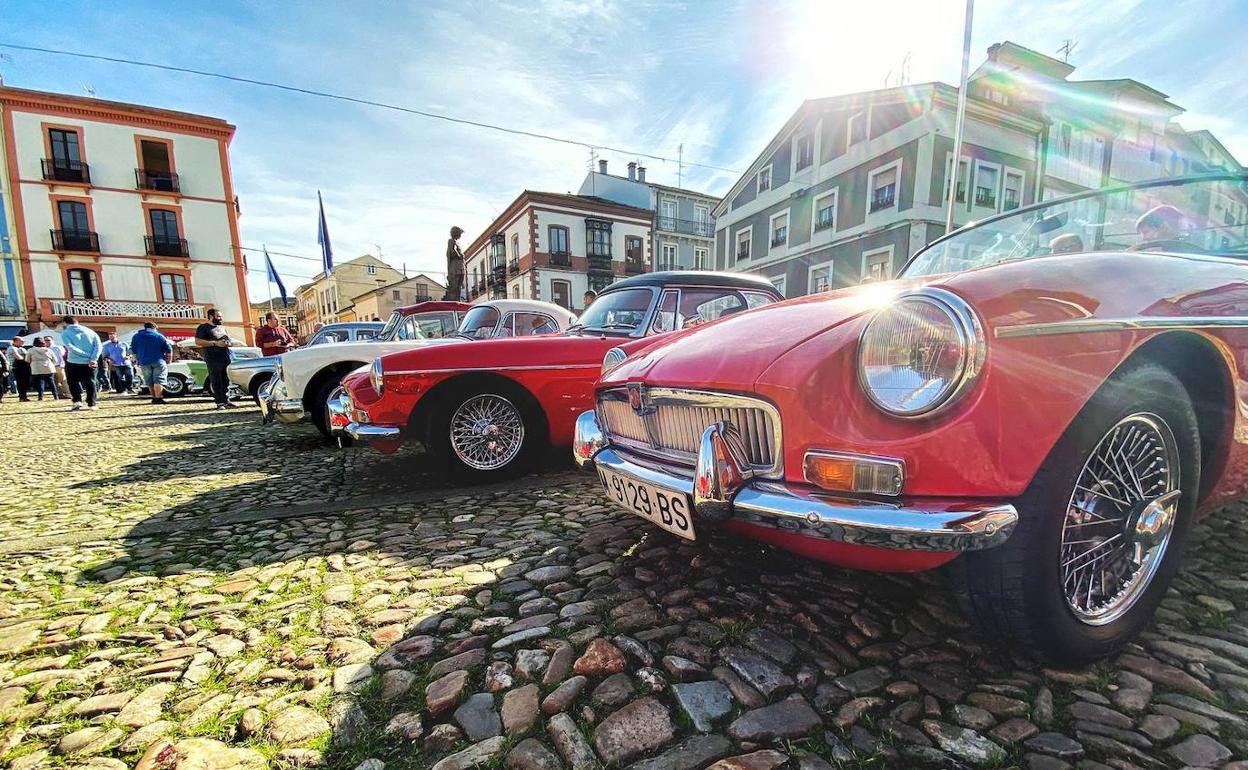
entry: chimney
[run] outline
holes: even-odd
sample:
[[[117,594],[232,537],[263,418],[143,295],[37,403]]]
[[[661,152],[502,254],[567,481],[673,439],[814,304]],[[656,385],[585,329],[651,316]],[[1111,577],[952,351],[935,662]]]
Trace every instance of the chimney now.
[[[637,162],[629,162],[627,168],[628,166],[628,179],[633,182],[636,178]]]
[[[639,182],[645,182],[646,180],[645,173],[646,175],[646,170],[644,166],[639,165],[637,169],[638,176],[637,178]]]
[[[598,172],[602,174],[606,174],[608,166],[607,167],[608,162],[604,159],[600,159],[598,162]]]

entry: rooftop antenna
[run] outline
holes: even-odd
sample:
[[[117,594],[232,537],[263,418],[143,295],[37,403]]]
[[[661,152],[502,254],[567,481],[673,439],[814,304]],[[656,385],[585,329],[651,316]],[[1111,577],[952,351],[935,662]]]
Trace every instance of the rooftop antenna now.
[[[1063,53],[1063,61],[1069,63],[1070,56],[1077,47],[1079,41],[1071,39],[1065,39],[1062,46],[1057,49],[1059,53]]]
[[[908,85],[910,81],[910,63],[912,55],[912,52],[908,51],[902,61],[898,85],[903,86]]]
[[[92,97],[96,97],[96,91],[91,84],[84,83],[82,86],[83,92]]]
[[[678,189],[683,187],[682,181],[683,175],[683,143],[678,144]]]
[[[589,152],[588,166],[591,185],[591,195],[596,195],[596,174],[598,154],[594,148],[590,147]]]
[[[0,53],[0,62],[4,62],[15,63],[15,59],[10,55],[6,53]],[[0,86],[4,85],[4,78],[3,73],[4,72],[0,71]]]

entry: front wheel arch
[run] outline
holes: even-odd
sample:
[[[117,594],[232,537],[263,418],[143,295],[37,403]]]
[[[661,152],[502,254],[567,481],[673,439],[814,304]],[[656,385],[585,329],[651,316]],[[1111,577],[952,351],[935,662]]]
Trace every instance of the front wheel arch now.
[[[526,421],[526,432],[539,441],[541,446],[549,446],[549,424],[547,416],[540,402],[529,390],[515,380],[495,373],[474,372],[455,376],[437,384],[419,400],[409,419],[408,434],[426,443],[433,416],[454,397],[479,389],[492,389],[507,397],[521,409]]]

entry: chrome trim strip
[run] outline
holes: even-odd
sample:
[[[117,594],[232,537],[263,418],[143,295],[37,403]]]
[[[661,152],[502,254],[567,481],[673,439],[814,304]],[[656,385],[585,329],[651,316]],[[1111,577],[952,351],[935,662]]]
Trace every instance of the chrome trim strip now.
[[[1080,333],[1088,333],[1114,331],[1128,331],[1152,329],[1198,329],[1248,327],[1248,316],[1201,317],[1197,316],[1175,316],[1171,317],[1145,317],[1132,319],[1114,318],[1091,318],[1042,323],[1004,326],[995,328],[994,335],[998,339]]]
[[[741,409],[755,408],[765,412],[770,423],[770,437],[772,456],[772,464],[765,466],[749,466],[758,476],[778,479],[782,475],[783,459],[782,430],[779,413],[775,406],[760,398],[715,391],[691,390],[662,387],[646,387],[646,393],[652,406],[690,406],[710,408]],[[687,455],[613,436],[609,438],[610,442],[626,445],[632,450],[641,454],[691,467],[696,459],[696,451]],[[597,392],[597,399],[608,398],[627,403],[629,397],[627,387],[614,387]],[[696,426],[695,436],[700,436],[706,425]]]
[[[402,370],[383,370],[383,376],[422,374],[432,374],[487,371],[492,372],[542,370],[557,369],[561,370],[572,369],[600,369],[602,363],[590,364],[561,365],[555,364],[501,367],[463,367],[436,369]]]

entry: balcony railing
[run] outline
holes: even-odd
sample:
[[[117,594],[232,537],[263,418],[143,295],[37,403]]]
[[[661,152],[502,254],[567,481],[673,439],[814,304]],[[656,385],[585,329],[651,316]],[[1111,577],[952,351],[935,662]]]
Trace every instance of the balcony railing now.
[[[136,189],[176,193],[180,191],[179,176],[175,173],[150,171],[140,168],[135,168]]]
[[[0,316],[5,316],[9,317],[22,315],[21,311],[21,307],[16,298],[3,295],[0,295]]]
[[[609,256],[590,256],[588,259],[588,272],[595,273],[613,273],[612,258]]]
[[[433,300],[433,296],[426,294],[419,294],[415,296],[414,301],[415,303],[419,303],[428,302]]]
[[[556,266],[571,267],[571,256],[569,252],[563,251],[550,252],[550,265]]]
[[[977,187],[975,191],[974,204],[977,206],[995,208],[996,202],[996,197],[993,191],[987,188]]]
[[[1008,194],[1004,197],[1002,206],[1004,211],[1009,211],[1018,208],[1020,204],[1018,198]]]
[[[54,251],[100,252],[98,235],[96,232],[81,230],[67,230],[55,229],[49,231]]]
[[[677,262],[660,262],[657,267],[657,271],[677,271],[685,269],[684,267]]]
[[[748,244],[743,244],[736,250],[736,259],[741,260],[750,259],[750,249]]]
[[[830,210],[828,210],[828,215],[823,216],[821,211],[817,217],[814,226],[814,231],[817,232],[833,228],[835,223],[834,216],[832,215]]]
[[[189,258],[189,247],[186,239],[157,238],[151,236],[144,237],[146,251],[147,255],[166,257]]]
[[[89,165],[82,162],[58,160],[46,158],[42,160],[42,172],[44,180],[90,184],[90,176]]]
[[[890,185],[875,191],[872,196],[870,206],[870,211],[874,212],[892,207],[895,203],[895,188]]]
[[[638,274],[646,271],[644,260],[637,258],[625,258],[625,272],[628,274]]]
[[[45,299],[41,301],[45,316],[58,317],[66,315],[93,318],[147,318],[197,320],[202,320],[205,310],[205,305],[185,303],[164,303],[135,301],[62,298],[64,299]]]
[[[519,262],[518,258],[514,258],[509,261],[508,266],[508,271],[512,273],[519,273]]]
[[[772,248],[786,245],[788,240],[787,231],[787,227],[785,228],[780,228],[773,232],[770,244]]]
[[[709,220],[705,221],[676,219],[671,217],[659,216],[656,220],[656,228],[661,231],[705,237],[714,237],[715,223]]]

